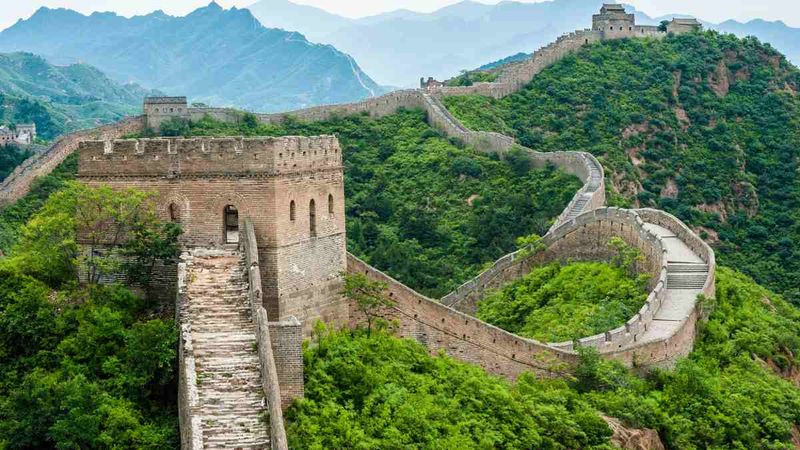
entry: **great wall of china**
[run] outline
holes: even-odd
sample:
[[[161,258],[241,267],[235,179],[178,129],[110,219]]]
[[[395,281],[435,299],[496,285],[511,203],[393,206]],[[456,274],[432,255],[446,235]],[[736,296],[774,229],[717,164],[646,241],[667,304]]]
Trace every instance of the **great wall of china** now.
[[[397,320],[399,335],[415,339],[436,353],[442,350],[455,358],[482,366],[489,372],[512,380],[525,370],[555,377],[578,360],[574,342],[542,343],[507,332],[474,318],[475,305],[487,289],[493,289],[528,272],[532,267],[554,260],[605,260],[610,256],[607,241],[615,235],[641,250],[645,257],[638,269],[650,274],[649,295],[643,308],[622,327],[578,340],[577,345],[596,347],[601,354],[637,368],[668,366],[692,350],[699,315],[698,295],[713,296],[716,265],[712,249],[678,219],[664,212],[650,209],[630,210],[605,207],[604,169],[592,154],[581,152],[541,153],[524,148],[534,165],[552,164],[580,178],[584,184],[542,240],[546,248],[530,256],[514,252],[439,301],[427,298],[343,250],[343,198],[321,232],[331,244],[317,249],[313,240],[300,239],[285,248],[301,245],[332,258],[331,266],[385,281],[394,304],[385,314]],[[305,328],[300,323],[323,317],[343,325],[356,325],[361,319],[351,304],[339,301],[328,304],[319,300],[329,298],[338,284],[326,274],[313,274],[328,290],[303,285],[299,290],[315,294],[282,293],[283,286],[299,282],[283,267],[288,260],[314,265],[290,250],[283,257],[275,236],[284,222],[273,223],[248,206],[247,193],[234,192],[200,202],[184,194],[169,194],[181,212],[203,223],[204,208],[218,209],[231,202],[242,203],[238,245],[219,244],[216,249],[188,248],[178,268],[177,317],[181,327],[179,402],[183,448],[205,448],[228,445],[262,448],[286,448],[281,408],[302,392],[302,359],[299,346]],[[266,144],[233,139],[159,139],[135,141],[117,139],[175,116],[193,120],[207,115],[226,121],[240,121],[241,113],[227,108],[190,108],[182,98],[167,98],[145,103],[145,115],[107,126],[61,137],[48,151],[27,161],[0,185],[0,202],[12,202],[27,194],[35,178],[48,173],[82,145],[80,177],[100,182],[127,179],[121,163],[116,173],[91,173],[92,162],[123,160],[141,168],[157,161],[159,175],[149,173],[142,183],[158,179],[158,189],[173,189],[177,179],[194,177],[181,160],[224,158],[239,161],[264,155],[272,162],[258,163],[263,175],[250,174],[251,162],[242,162],[242,173],[218,173],[203,183],[224,183],[232,178],[263,179],[280,176],[279,159],[292,157],[334,148],[338,143],[319,144],[299,137]],[[450,95],[479,94],[499,98],[518,91],[546,68],[584,45],[606,39],[666,36],[656,27],[637,26],[617,5],[606,5],[594,19],[593,28],[568,34],[533,54],[532,59],[506,67],[495,82],[463,87],[428,86],[422,89],[398,91],[352,104],[323,106],[285,113],[255,115],[261,123],[277,123],[289,117],[306,122],[359,113],[381,118],[402,108],[425,110],[430,125],[482,152],[502,154],[516,145],[513,138],[496,133],[470,131],[448,112],[439,99]],[[326,161],[324,170],[331,175],[308,195],[320,197],[324,189],[338,195],[341,160]],[[677,34],[697,27],[686,20],[672,22],[668,29]],[[214,224],[200,232],[196,245],[217,229]],[[268,423],[256,421],[255,411],[268,410]],[[311,208],[312,239],[317,236],[313,198]],[[309,170],[318,170],[315,160],[304,160]],[[285,214],[270,205],[265,214]],[[303,308],[291,308],[291,301],[303,302]],[[294,222],[294,200],[289,219]]]

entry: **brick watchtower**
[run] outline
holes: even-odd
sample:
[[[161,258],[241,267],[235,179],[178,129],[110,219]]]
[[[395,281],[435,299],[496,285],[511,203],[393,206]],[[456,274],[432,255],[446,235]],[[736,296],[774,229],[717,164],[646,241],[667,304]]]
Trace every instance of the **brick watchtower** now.
[[[338,141],[333,135],[320,137],[152,139],[81,142],[78,179],[89,184],[104,184],[119,188],[134,187],[143,190],[157,192],[159,213],[164,219],[179,222],[184,230],[183,243],[186,247],[217,247],[238,243],[238,234],[246,217],[252,218],[259,248],[265,308],[273,321],[294,315],[309,329],[317,317],[326,321],[345,322],[348,311],[339,294],[341,287],[340,273],[346,269],[345,224],[342,155]]]

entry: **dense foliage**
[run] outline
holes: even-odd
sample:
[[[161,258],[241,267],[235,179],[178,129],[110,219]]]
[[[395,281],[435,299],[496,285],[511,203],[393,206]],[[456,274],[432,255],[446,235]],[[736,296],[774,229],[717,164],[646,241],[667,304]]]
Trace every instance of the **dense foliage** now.
[[[794,256],[800,252],[800,180],[797,176],[800,141],[800,72],[770,47],[750,38],[741,40],[731,36],[710,32],[667,37],[662,40],[637,39],[608,41],[589,46],[540,73],[525,90],[500,100],[478,97],[446,98],[449,109],[470,128],[499,131],[513,135],[522,143],[537,150],[588,150],[597,156],[606,167],[612,200],[615,204],[653,206],[667,210],[700,229],[717,248],[720,262],[735,266],[795,301],[800,300],[800,260]]]
[[[394,338],[384,332],[367,336],[366,331],[321,332],[305,351],[306,397],[294,405],[287,414],[290,448],[425,448],[430,449],[487,448],[550,449],[607,448],[610,431],[594,410],[562,381],[541,382],[527,373],[513,386],[503,380],[487,375],[482,369],[445,357],[431,357],[423,346],[413,341]]]
[[[589,336],[621,326],[640,309],[646,299],[647,295],[641,282],[630,277],[623,268],[600,262],[584,262],[562,265],[556,262],[535,269],[525,276],[488,295],[478,303],[477,318],[521,336],[529,337],[545,342],[561,342]]]
[[[731,269],[720,268],[717,281],[717,295],[710,318],[700,332],[695,351],[673,371],[658,372],[643,380],[616,363],[603,360],[595,353],[585,350],[573,379],[547,380],[524,375],[513,385],[488,375],[479,369],[444,356],[431,357],[420,344],[375,333],[369,338],[364,330],[318,333],[305,351],[306,397],[292,406],[288,413],[290,443],[297,448],[589,448],[606,445],[609,432],[598,413],[620,418],[629,426],[656,428],[668,449],[735,448],[791,448],[792,430],[800,421],[800,390],[780,375],[798,374],[800,345],[800,312],[778,296]]]
[[[78,227],[93,223],[81,218],[80,207],[90,205],[98,212],[95,224],[106,227],[110,219],[125,219],[131,216],[110,214],[104,204],[119,206],[144,197],[141,193],[112,194],[106,190],[92,190],[74,185],[51,196],[21,230],[23,239],[9,257],[0,260],[0,448],[16,449],[81,448],[174,448],[178,446],[176,399],[176,353],[178,333],[172,320],[156,317],[157,306],[119,286],[77,285],[75,279],[79,264],[93,264],[81,259],[75,245]]]
[[[0,209],[0,252],[8,253],[13,245],[18,239],[21,227],[29,220],[31,216],[40,210],[51,194],[63,188],[68,181],[74,180],[77,172],[78,164],[77,154],[69,156],[49,174],[38,178],[34,181],[28,194],[16,202]]]
[[[11,144],[0,148],[0,183],[20,164],[33,154],[29,151],[21,148],[15,145]]]
[[[426,124],[422,111],[404,111],[379,119],[357,116],[312,123],[287,122],[281,125],[258,125],[253,116],[246,116],[238,123],[223,123],[207,118],[190,124],[177,122],[163,127],[162,132],[175,135],[205,136],[214,135],[309,135],[336,134],[344,151],[348,249],[353,253],[419,291],[434,297],[442,296],[478,273],[481,267],[514,249],[516,237],[533,233],[543,233],[560,213],[580,186],[578,179],[551,168],[533,169],[523,155],[515,154],[506,161],[462,147],[446,139]]]

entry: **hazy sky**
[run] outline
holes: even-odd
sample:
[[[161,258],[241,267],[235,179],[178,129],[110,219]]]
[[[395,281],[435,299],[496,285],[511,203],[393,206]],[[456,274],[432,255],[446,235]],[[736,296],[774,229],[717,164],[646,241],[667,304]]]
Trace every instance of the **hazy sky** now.
[[[758,17],[770,20],[780,19],[792,26],[800,27],[800,0],[627,0],[622,3],[630,3],[651,16],[675,13],[690,14],[705,20],[717,22],[727,19],[747,20]],[[209,0],[0,0],[0,30],[10,26],[20,18],[27,18],[40,6],[55,7],[67,7],[85,13],[96,11],[113,11],[126,16],[148,13],[157,9],[162,9],[169,14],[182,15],[200,6],[207,4]],[[459,0],[295,0],[295,2],[317,6],[332,12],[351,17],[358,17],[401,8],[419,11],[431,11]],[[257,0],[216,0],[224,7],[236,6],[245,7]],[[497,3],[497,0],[483,0],[484,3]],[[520,0],[528,2],[533,2],[538,0]]]

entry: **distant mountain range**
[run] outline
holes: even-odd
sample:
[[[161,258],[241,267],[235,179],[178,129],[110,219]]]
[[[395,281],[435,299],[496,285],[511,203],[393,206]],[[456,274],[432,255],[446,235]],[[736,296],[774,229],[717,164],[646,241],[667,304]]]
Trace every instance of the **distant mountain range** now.
[[[123,82],[131,81],[174,95],[187,95],[193,100],[221,106],[230,105],[257,111],[279,111],[321,104],[348,102],[383,93],[382,88],[363,72],[351,57],[329,45],[311,44],[300,33],[266,28],[255,19],[250,11],[236,8],[225,10],[214,2],[183,17],[171,17],[160,11],[127,19],[112,13],[96,13],[86,16],[71,10],[41,8],[31,18],[19,22],[0,33],[0,51],[25,51],[38,54],[57,64],[81,61],[94,65],[114,79]]]
[[[135,84],[120,84],[110,79],[97,69],[85,64],[75,64],[67,66],[53,66],[42,58],[28,53],[0,54],[0,123],[12,123],[35,122],[40,136],[50,138],[67,131],[84,128],[91,128],[103,123],[113,122],[124,116],[140,114],[143,96],[158,95],[159,91],[149,91]]]
[[[479,67],[488,61],[499,60],[521,52],[530,53],[566,32],[591,27],[591,15],[598,11],[604,0],[559,0],[531,3],[503,1],[493,6],[467,0],[427,14],[400,10],[360,19],[349,19],[316,8],[292,3],[288,0],[261,0],[247,8],[266,26],[298,31],[314,42],[328,43],[350,54],[380,83],[406,87],[416,85],[420,77],[433,76],[440,79],[452,77],[461,70]],[[740,35],[753,35],[771,44],[794,62],[800,62],[800,29],[788,27],[784,23],[755,20],[743,24],[733,21],[705,26]],[[635,12],[640,23],[657,23],[663,18],[652,18],[640,12]]]

